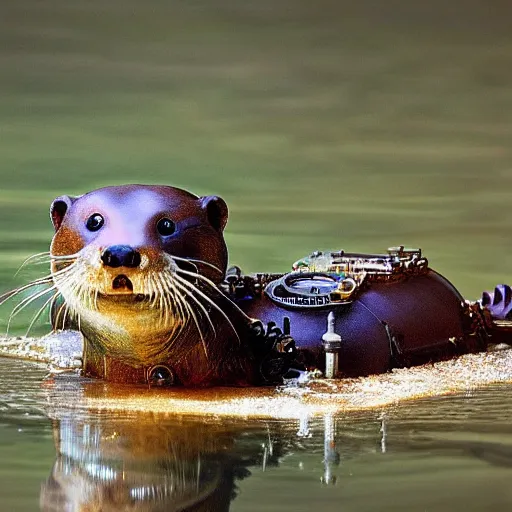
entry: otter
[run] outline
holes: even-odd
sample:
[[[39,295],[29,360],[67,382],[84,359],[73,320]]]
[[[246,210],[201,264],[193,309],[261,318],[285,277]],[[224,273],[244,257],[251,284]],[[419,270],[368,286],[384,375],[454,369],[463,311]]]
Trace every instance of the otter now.
[[[421,251],[396,247],[384,254],[332,253],[317,252],[295,263],[291,273],[243,275],[237,267],[227,270],[228,254],[223,234],[228,218],[228,206],[219,196],[200,197],[172,186],[125,185],[101,188],[78,197],[60,196],[51,203],[50,214],[55,231],[50,248],[51,275],[7,294],[12,296],[35,284],[50,284],[51,319],[54,330],[71,328],[80,331],[84,337],[83,374],[116,382],[194,386],[229,385],[243,386],[280,382],[288,370],[320,369],[329,377],[352,377],[385,372],[395,367],[409,366],[483,350],[498,332],[506,343],[512,328],[507,319],[492,321],[506,310],[497,306],[500,301],[511,303],[510,287],[499,288],[480,302],[467,302],[446,278],[431,269]]]
[[[51,277],[51,321],[54,329],[72,328],[80,331],[84,337],[83,371],[85,375],[118,382],[195,386],[228,385],[244,386],[260,384],[271,377],[276,366],[272,357],[273,347],[279,339],[289,355],[294,347],[273,325],[269,330],[242,312],[219,288],[227,268],[227,250],[223,235],[228,216],[227,204],[218,196],[198,197],[184,190],[168,186],[125,185],[102,188],[77,197],[59,196],[51,203],[50,214],[55,231],[50,247]],[[270,363],[270,372],[264,369]]]

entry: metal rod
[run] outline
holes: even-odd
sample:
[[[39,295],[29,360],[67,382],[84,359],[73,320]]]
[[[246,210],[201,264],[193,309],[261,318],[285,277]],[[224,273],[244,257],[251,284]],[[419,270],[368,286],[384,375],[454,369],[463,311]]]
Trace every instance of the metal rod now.
[[[325,377],[331,379],[337,376],[339,368],[339,351],[341,348],[341,336],[335,332],[335,315],[333,311],[330,311],[327,317],[327,330],[322,337],[326,360],[325,361]]]

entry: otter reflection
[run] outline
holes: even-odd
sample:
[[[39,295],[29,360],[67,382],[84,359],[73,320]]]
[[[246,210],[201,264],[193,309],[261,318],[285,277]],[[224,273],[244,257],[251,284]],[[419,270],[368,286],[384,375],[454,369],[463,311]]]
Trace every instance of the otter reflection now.
[[[57,457],[50,476],[42,487],[40,503],[42,511],[203,511],[214,512],[229,511],[231,502],[238,494],[238,482],[251,475],[251,471],[265,471],[271,466],[276,466],[285,456],[305,454],[312,455],[315,462],[315,479],[319,485],[336,485],[341,458],[351,458],[355,454],[385,452],[385,437],[382,420],[373,416],[373,421],[368,422],[367,416],[362,423],[343,429],[333,414],[312,418],[306,415],[298,420],[277,421],[180,417],[176,415],[136,414],[120,417],[112,417],[112,413],[84,414],[77,420],[73,412],[68,412],[53,421]]]
[[[112,413],[82,414],[77,418],[71,410],[52,421],[57,454],[50,476],[42,487],[40,502],[42,511],[173,511],[229,511],[231,502],[238,494],[237,483],[251,475],[251,471],[263,471],[278,464],[281,458],[294,452],[305,452],[317,454],[317,469],[324,468],[321,480],[324,484],[336,483],[336,471],[340,458],[336,445],[336,423],[333,415],[312,419],[305,415],[301,420],[277,421],[198,418],[149,414],[135,414],[112,418]],[[361,451],[360,440],[352,439],[351,451]],[[373,437],[371,444],[374,448],[378,440]]]
[[[269,495],[261,498],[270,502],[277,499],[275,476],[286,486],[301,482],[296,494],[288,492],[288,498],[301,504],[305,496],[318,498],[325,488],[336,486],[335,497],[341,501],[357,495],[361,479],[373,482],[375,494],[381,484],[381,472],[367,473],[366,469],[381,463],[384,471],[403,473],[404,466],[421,475],[421,463],[435,454],[437,462],[448,456],[476,459],[490,465],[511,467],[512,463],[512,444],[506,436],[494,434],[509,432],[512,417],[499,399],[492,410],[488,395],[481,395],[486,408],[480,407],[478,395],[424,400],[382,410],[309,416],[307,407],[297,410],[297,419],[244,419],[218,415],[186,416],[176,413],[126,412],[110,410],[95,412],[89,408],[90,398],[96,397],[95,404],[107,404],[115,397],[128,403],[131,397],[147,397],[149,406],[181,397],[183,404],[202,396],[222,404],[236,396],[239,391],[222,389],[191,393],[126,388],[62,376],[45,382],[47,412],[52,419],[57,456],[50,475],[41,490],[40,505],[42,511],[188,511],[229,512],[231,502],[238,496],[237,505],[251,498],[252,483],[242,481],[253,473],[255,482],[269,490]],[[479,434],[489,422],[489,411],[493,420],[493,435],[476,439],[471,433],[472,424]],[[383,499],[388,491],[384,484],[380,495]],[[271,465],[279,468],[262,475]],[[443,478],[441,474],[433,484],[440,485]],[[305,469],[300,480],[295,477]],[[427,456],[418,459],[418,452]]]
[[[114,510],[145,511],[175,510],[192,511],[229,511],[229,503],[236,494],[236,481],[250,475],[247,466],[261,463],[264,453],[256,441],[253,447],[237,446],[236,439],[240,434],[234,428],[217,423],[180,420],[170,421],[160,417],[134,416],[122,419],[114,419],[101,415],[78,421],[66,418],[54,422],[54,432],[58,454],[50,476],[41,490],[41,510],[106,511]]]

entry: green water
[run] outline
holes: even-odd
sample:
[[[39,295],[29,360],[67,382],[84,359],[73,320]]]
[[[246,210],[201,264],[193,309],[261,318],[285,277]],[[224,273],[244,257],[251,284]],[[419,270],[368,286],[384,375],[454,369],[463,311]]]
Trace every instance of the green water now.
[[[239,511],[363,511],[384,510],[394,511],[509,510],[512,499],[510,480],[512,461],[512,385],[502,385],[457,396],[417,401],[399,406],[359,413],[309,417],[305,414],[290,420],[249,420],[218,417],[184,417],[177,414],[127,414],[111,412],[99,413],[76,407],[87,396],[101,396],[102,391],[76,379],[62,378],[40,384],[46,371],[25,363],[0,358],[0,491],[2,511],[23,511],[40,510],[134,510]]]
[[[449,278],[469,299],[512,276],[510,189],[512,182],[512,8],[509,1],[329,1],[133,1],[20,0],[0,4],[0,290],[44,274],[44,267],[30,266],[14,279],[14,272],[28,255],[47,250],[52,233],[47,211],[54,196],[80,193],[104,185],[131,182],[172,184],[200,194],[218,194],[227,201],[231,212],[226,234],[231,260],[247,271],[285,271],[293,261],[317,248],[375,252],[399,244],[422,247],[434,268]],[[510,388],[501,388],[466,398],[422,403],[420,419],[413,422],[407,409],[400,409],[394,438],[398,445],[383,456],[379,451],[379,422],[371,415],[342,420],[351,433],[349,447],[341,459],[337,485],[321,487],[322,454],[312,454],[312,446],[321,445],[321,421],[299,455],[286,455],[280,465],[243,480],[231,510],[289,509],[407,510],[508,509],[512,500],[507,483],[510,477]],[[55,457],[50,423],[37,391],[43,374],[26,370],[33,386],[21,406],[16,396],[1,410],[0,506],[7,510],[36,510],[41,482],[47,478]],[[14,319],[13,331],[22,333],[35,309]],[[0,329],[5,329],[12,304],[0,308]],[[236,426],[235,432],[256,429],[256,445],[266,426]],[[435,440],[418,447],[416,441],[433,430]],[[40,334],[49,328],[43,319],[34,330]],[[491,459],[480,454],[490,442]]]

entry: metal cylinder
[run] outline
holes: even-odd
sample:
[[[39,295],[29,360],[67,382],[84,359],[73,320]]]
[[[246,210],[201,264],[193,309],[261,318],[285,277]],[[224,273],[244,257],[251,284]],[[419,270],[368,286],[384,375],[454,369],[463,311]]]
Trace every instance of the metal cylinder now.
[[[338,352],[326,352],[325,357],[325,377],[329,379],[335,378],[338,372],[339,364],[339,359]]]
[[[336,377],[338,373],[339,363],[339,351],[341,347],[341,336],[335,332],[335,316],[333,311],[328,313],[327,322],[327,330],[322,337],[325,354],[325,377],[331,379]]]

